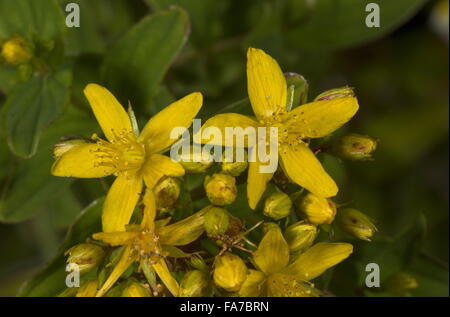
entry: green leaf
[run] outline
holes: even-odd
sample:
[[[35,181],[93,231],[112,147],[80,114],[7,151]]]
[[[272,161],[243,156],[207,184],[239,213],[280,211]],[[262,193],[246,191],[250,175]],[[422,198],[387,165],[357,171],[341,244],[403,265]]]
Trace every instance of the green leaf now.
[[[380,12],[380,27],[367,27],[365,21],[370,12],[366,12],[366,5],[375,1],[370,0],[352,1],[319,0],[317,1],[299,1],[291,0],[287,9],[291,15],[289,26],[291,30],[288,35],[288,39],[292,44],[303,48],[317,50],[340,49],[361,44],[379,38],[399,26],[410,18],[427,0],[379,0],[374,3],[379,4]]]
[[[52,159],[51,149],[53,144],[57,143],[60,137],[70,134],[73,135],[80,135],[95,131],[95,122],[83,113],[69,108],[70,111],[58,120],[44,133],[42,145],[33,158],[29,159],[24,159],[16,158],[13,164],[8,165],[11,179],[1,188],[0,213],[0,220],[4,222],[16,222],[25,220],[40,211],[46,208],[51,209],[61,205],[61,200],[65,197],[72,179],[55,177],[50,174]],[[64,209],[57,211],[64,213]]]
[[[176,8],[166,11],[159,12],[144,18],[130,30],[120,39],[107,56],[102,67],[102,75],[105,85],[114,92],[124,105],[130,100],[134,108],[144,109],[150,102],[169,66],[185,43],[189,29],[188,17],[182,9]]]
[[[18,1],[0,0],[0,39],[7,39],[16,34],[23,36],[31,40],[37,38],[41,40],[54,40],[60,37],[64,30],[64,19],[60,8],[55,0],[42,0],[38,1],[32,0],[22,0]]]
[[[67,70],[63,70],[54,74],[50,74],[43,77],[32,77],[28,81],[18,84],[8,97],[2,110],[4,125],[6,130],[8,143],[10,148],[16,155],[26,158],[33,156],[36,152],[41,133],[48,125],[60,115],[62,108],[68,100],[72,76],[71,72]]]
[[[48,264],[33,278],[24,284],[19,292],[18,296],[27,297],[51,297],[55,296],[66,288],[65,281],[67,272],[65,271],[66,265],[64,253],[67,249],[76,244],[85,241],[93,233],[101,231],[101,217],[103,198],[95,201],[82,211],[80,215],[70,228],[59,251],[53,260]]]

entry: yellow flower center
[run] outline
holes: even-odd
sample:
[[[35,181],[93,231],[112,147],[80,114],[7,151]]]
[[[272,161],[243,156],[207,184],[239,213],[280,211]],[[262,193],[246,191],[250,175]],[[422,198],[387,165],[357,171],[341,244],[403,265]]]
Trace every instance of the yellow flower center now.
[[[94,151],[96,154],[96,160],[94,163],[97,168],[98,166],[113,167],[116,171],[116,173],[122,172],[135,171],[141,168],[145,159],[145,146],[137,141],[136,137],[130,132],[124,132],[115,136],[117,138],[110,142],[104,140],[93,134],[92,139],[96,141],[98,146]]]
[[[142,259],[148,260],[151,264],[155,264],[159,259],[163,257],[159,242],[159,237],[152,231],[141,231],[136,238],[134,238],[131,244],[132,251],[131,252],[137,255]]]

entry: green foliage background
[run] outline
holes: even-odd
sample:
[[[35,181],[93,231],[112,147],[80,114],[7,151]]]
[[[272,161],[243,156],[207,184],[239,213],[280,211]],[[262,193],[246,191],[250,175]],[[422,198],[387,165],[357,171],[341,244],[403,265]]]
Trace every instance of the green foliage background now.
[[[99,204],[92,202],[103,196],[110,180],[80,180],[56,178],[50,175],[52,160],[51,147],[62,136],[81,135],[87,137],[99,129],[81,91],[87,83],[95,82],[107,86],[124,105],[130,100],[141,124],[172,101],[193,91],[201,91],[205,98],[201,117],[238,107],[235,102],[246,98],[245,53],[248,46],[262,48],[278,60],[283,70],[301,73],[309,82],[309,99],[327,89],[348,85],[355,87],[361,110],[346,127],[335,133],[333,138],[347,131],[368,134],[381,140],[373,162],[343,162],[326,155],[322,157],[326,168],[341,187],[337,202],[349,203],[375,219],[380,230],[371,244],[338,236],[356,246],[351,258],[326,274],[321,281],[323,287],[339,296],[375,296],[392,294],[372,291],[364,287],[365,265],[372,262],[380,264],[382,282],[396,272],[407,271],[416,276],[419,286],[412,294],[416,296],[448,296],[448,257],[449,241],[448,200],[448,41],[431,28],[431,13],[437,2],[421,0],[348,1],[344,0],[148,0],[144,1],[106,0],[16,0],[0,0],[0,44],[18,33],[33,43],[38,61],[31,76],[26,69],[0,64],[1,142],[0,151],[0,296],[14,296],[22,283],[36,274],[56,254],[60,255],[47,268],[46,274],[40,275],[22,290],[22,295],[46,295],[58,290],[64,273],[61,251],[84,238],[98,226]],[[81,28],[66,28],[64,7],[69,2],[79,3],[81,12]],[[381,28],[367,28],[364,23],[367,13],[364,9],[368,2],[377,2],[381,9]],[[246,214],[245,199],[240,199],[232,206],[236,214]],[[86,206],[90,206],[70,231],[61,250],[61,244],[69,226]],[[200,180],[188,179],[190,189]]]

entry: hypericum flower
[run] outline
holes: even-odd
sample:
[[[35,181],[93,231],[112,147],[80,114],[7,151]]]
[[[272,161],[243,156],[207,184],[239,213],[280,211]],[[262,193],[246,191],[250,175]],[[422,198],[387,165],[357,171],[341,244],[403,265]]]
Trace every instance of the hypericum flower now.
[[[277,62],[263,51],[255,48],[249,48],[247,55],[247,68],[248,90],[249,97],[256,119],[239,114],[231,113],[220,114],[210,119],[203,125],[202,129],[213,127],[219,128],[224,136],[226,127],[240,127],[244,129],[248,127],[266,127],[268,131],[270,127],[278,127],[278,150],[281,161],[282,167],[291,180],[317,195],[324,197],[331,197],[337,194],[338,189],[334,181],[326,172],[317,158],[309,148],[307,140],[327,136],[351,119],[358,109],[357,99],[353,97],[334,98],[330,100],[321,100],[302,105],[290,111],[287,110],[287,86],[285,77]],[[256,162],[250,162],[248,175],[247,194],[250,207],[255,208],[273,174],[260,172],[259,167],[264,164],[256,160]],[[202,143],[210,143],[212,140],[202,140]]]
[[[144,196],[144,216],[141,225],[128,225],[129,231],[108,232],[104,232],[93,234],[93,238],[107,243],[112,246],[125,246],[120,259],[109,276],[96,295],[98,297],[103,296],[114,284],[133,262],[139,261],[143,264],[150,265],[166,286],[173,296],[178,296],[179,288],[178,284],[169,271],[165,258],[166,256],[170,256],[170,251],[174,249],[178,246],[186,245],[197,239],[204,231],[204,210],[201,210],[193,215],[171,225],[167,225],[167,221],[163,220],[155,222],[156,208],[154,193],[150,190],[147,190]]]
[[[351,244],[345,243],[317,243],[298,256],[293,263],[289,264],[290,258],[289,251],[289,247],[282,234],[279,228],[273,226],[265,235],[253,255],[253,261],[258,270],[249,270],[246,280],[239,291],[239,295],[243,297],[268,296],[271,297],[293,297],[318,296],[313,287],[309,287],[307,282],[319,276],[329,268],[339,263],[348,257],[352,252],[353,248]]]
[[[103,208],[102,223],[104,232],[125,231],[125,226],[129,222],[143,187],[144,181],[147,188],[152,188],[162,176],[184,176],[184,167],[161,154],[177,140],[169,138],[173,127],[189,127],[202,105],[202,93],[193,93],[173,103],[161,111],[148,121],[143,131],[139,134],[134,119],[130,117],[112,94],[105,88],[95,84],[88,84],[84,91],[96,118],[102,129],[107,140],[102,139],[94,134],[92,138],[93,142],[86,142],[58,148],[58,154],[52,168],[52,174],[56,176],[86,178],[95,178],[107,176],[113,174],[117,176],[107,195]]]
[[[6,63],[13,65],[17,65],[28,62],[33,56],[30,43],[24,38],[20,36],[15,36],[9,40],[4,43],[1,47],[0,56],[4,59]]]

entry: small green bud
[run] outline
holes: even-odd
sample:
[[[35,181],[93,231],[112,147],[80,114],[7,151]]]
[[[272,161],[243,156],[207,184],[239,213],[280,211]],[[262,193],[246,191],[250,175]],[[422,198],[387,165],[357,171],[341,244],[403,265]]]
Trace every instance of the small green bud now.
[[[371,219],[361,212],[355,209],[349,208],[340,209],[337,213],[337,222],[340,228],[348,234],[355,237],[363,240],[370,241],[370,239],[377,230]]]
[[[277,192],[272,194],[265,200],[264,209],[264,215],[272,218],[273,219],[278,220],[287,216],[291,213],[292,202],[287,194],[281,192]]]
[[[4,43],[1,48],[1,56],[7,64],[13,65],[17,65],[25,63],[29,61],[33,57],[32,52],[31,46],[26,39],[20,36],[15,36],[9,40]]]
[[[246,151],[244,151],[244,161],[242,162],[227,162],[225,159],[225,153],[223,156],[223,161],[221,164],[222,172],[225,174],[229,174],[236,177],[238,176],[247,169],[248,165],[248,155]]]
[[[284,233],[284,236],[289,246],[291,253],[297,252],[301,252],[310,247],[313,243],[318,234],[318,230],[316,226],[300,221],[289,226]]]
[[[232,176],[218,173],[211,176],[207,176],[205,179],[204,185],[207,196],[211,203],[215,205],[220,206],[228,205],[234,202],[236,198],[237,194],[236,179]]]
[[[104,257],[105,253],[103,249],[99,246],[95,244],[87,243],[83,243],[74,246],[65,252],[65,255],[69,255],[66,263],[73,263],[79,265],[80,274],[87,273],[100,264]]]
[[[171,177],[164,177],[156,184],[153,190],[155,195],[156,204],[157,210],[161,213],[167,212],[175,209],[175,204],[179,197],[180,193],[180,182],[178,179]]]
[[[247,268],[243,260],[239,257],[230,253],[226,253],[222,255],[217,257],[214,267],[213,276],[214,283],[219,287],[224,289],[230,292],[235,292],[239,291],[247,276]]]
[[[353,88],[346,86],[344,87],[328,90],[318,95],[313,101],[329,100],[337,98],[351,97],[355,97],[353,90]]]
[[[228,230],[229,224],[229,216],[226,210],[222,208],[214,206],[207,210],[204,216],[204,226],[207,233],[211,235],[223,234]]]
[[[208,269],[208,267],[204,261],[203,258],[198,255],[193,255],[190,260],[190,263],[192,267],[198,270],[205,271],[209,270]]]
[[[149,288],[144,287],[141,283],[134,281],[128,283],[128,285],[124,288],[122,292],[121,297],[152,297],[152,295],[149,289]]]
[[[344,159],[355,160],[370,160],[372,157],[372,153],[376,150],[377,144],[377,140],[371,137],[366,135],[354,134],[349,134],[342,137],[336,141],[332,148],[332,153]]]
[[[202,155],[202,153],[195,153],[195,154],[191,152],[191,153],[187,155],[185,154],[181,154],[179,163],[182,165],[186,172],[187,173],[200,173],[205,172],[208,168],[212,166],[213,162],[213,160],[212,155],[208,154],[204,154],[204,155],[208,155],[208,157],[205,161],[205,156]]]
[[[392,293],[397,296],[408,296],[410,292],[418,287],[418,283],[416,278],[412,275],[408,273],[404,272],[399,272],[390,277],[386,283],[386,289]]]
[[[297,206],[303,217],[309,222],[316,225],[327,224],[331,224],[335,218],[336,212],[336,207],[334,203],[329,199],[323,198],[315,195],[311,193],[307,193],[307,194],[297,200]]]
[[[198,270],[193,270],[186,273],[183,278],[180,284],[179,295],[181,297],[203,297],[208,287],[208,275],[206,272]]]

